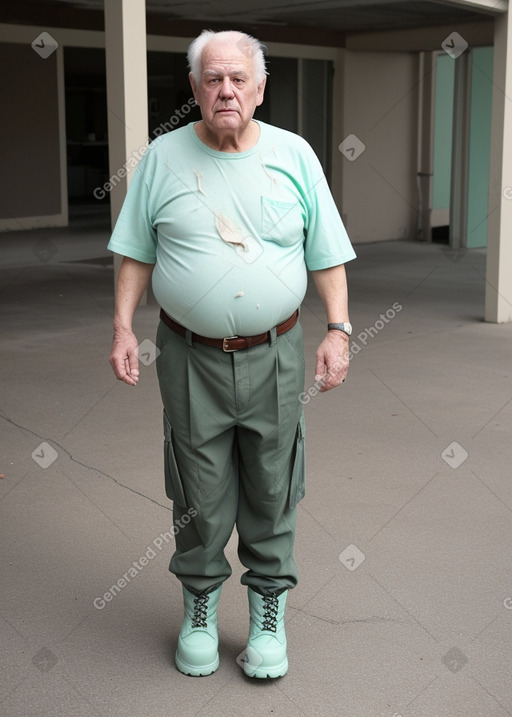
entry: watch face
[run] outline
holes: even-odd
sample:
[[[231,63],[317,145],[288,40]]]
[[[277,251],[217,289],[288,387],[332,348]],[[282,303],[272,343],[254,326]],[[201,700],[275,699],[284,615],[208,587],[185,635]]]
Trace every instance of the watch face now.
[[[352,325],[349,323],[344,323],[344,329],[346,333],[350,336],[352,333]]]

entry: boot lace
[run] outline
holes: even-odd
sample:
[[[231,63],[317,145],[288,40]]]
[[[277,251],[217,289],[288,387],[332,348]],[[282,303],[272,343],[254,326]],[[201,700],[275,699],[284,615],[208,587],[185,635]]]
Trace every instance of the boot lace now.
[[[194,612],[192,620],[192,628],[207,628],[207,608],[210,595],[208,594],[203,594],[195,596],[194,601]]]
[[[262,629],[276,633],[277,629],[278,599],[275,595],[268,595],[263,597],[264,609],[263,621],[262,625]]]

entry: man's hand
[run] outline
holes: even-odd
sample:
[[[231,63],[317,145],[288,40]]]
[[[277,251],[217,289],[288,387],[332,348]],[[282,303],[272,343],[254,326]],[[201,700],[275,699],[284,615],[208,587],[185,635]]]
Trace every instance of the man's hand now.
[[[135,386],[139,380],[138,347],[138,342],[132,330],[132,324],[135,311],[150,280],[154,265],[141,262],[124,256],[119,271],[116,295],[116,309],[114,319],[114,337],[109,360],[117,378],[129,385]]]
[[[325,392],[337,386],[345,380],[347,375],[349,364],[349,338],[344,332],[338,331],[329,331],[317,350],[316,357],[315,382],[322,382],[319,388],[320,392]]]
[[[111,365],[117,378],[130,385],[135,386],[139,380],[138,343],[136,338],[132,331],[124,329],[116,329],[114,333],[114,337],[111,351],[109,359]]]

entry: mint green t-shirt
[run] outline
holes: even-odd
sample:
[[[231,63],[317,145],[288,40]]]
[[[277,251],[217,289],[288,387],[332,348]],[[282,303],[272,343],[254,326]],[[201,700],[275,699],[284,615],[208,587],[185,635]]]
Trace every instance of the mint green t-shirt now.
[[[194,332],[212,338],[236,335],[253,335],[266,331],[290,316],[303,300],[307,286],[306,266],[313,271],[345,263],[356,257],[329,189],[319,161],[308,143],[293,133],[259,122],[260,136],[256,145],[248,151],[239,153],[219,152],[208,147],[196,135],[193,123],[157,138],[150,146],[134,172],[127,195],[108,246],[110,250],[142,262],[156,263],[151,283],[156,300],[168,315]]]

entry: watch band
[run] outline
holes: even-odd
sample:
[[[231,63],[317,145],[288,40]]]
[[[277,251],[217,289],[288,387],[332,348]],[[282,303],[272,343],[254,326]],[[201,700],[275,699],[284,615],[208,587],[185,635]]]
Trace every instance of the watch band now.
[[[352,327],[350,323],[346,322],[344,323],[328,323],[328,331],[335,330],[342,331],[349,337],[352,333]]]

